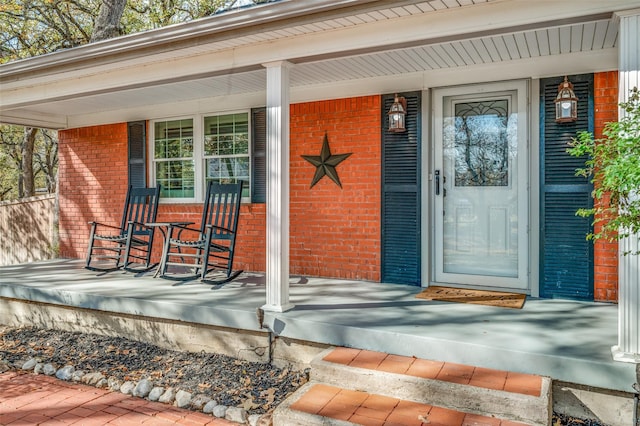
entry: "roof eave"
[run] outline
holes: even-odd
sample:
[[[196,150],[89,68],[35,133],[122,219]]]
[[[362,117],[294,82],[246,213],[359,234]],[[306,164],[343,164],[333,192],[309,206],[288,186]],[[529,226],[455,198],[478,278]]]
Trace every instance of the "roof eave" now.
[[[145,55],[151,50],[162,50],[165,45],[206,36],[218,35],[252,27],[259,24],[260,28],[300,16],[332,11],[351,6],[372,3],[380,0],[309,0],[304,2],[289,0],[266,4],[212,16],[188,22],[92,43],[68,49],[11,62],[0,65],[0,80],[5,80],[17,75],[38,71],[44,71],[94,59],[118,55],[123,53]]]

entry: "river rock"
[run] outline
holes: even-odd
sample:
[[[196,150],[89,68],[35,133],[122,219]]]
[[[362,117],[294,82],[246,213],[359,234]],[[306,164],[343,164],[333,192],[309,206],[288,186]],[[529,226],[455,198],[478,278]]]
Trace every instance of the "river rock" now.
[[[191,404],[192,394],[189,392],[183,390],[179,390],[176,394],[175,398],[175,402],[174,405],[175,405],[179,408],[187,408]]]
[[[127,395],[131,395],[136,386],[134,382],[130,381],[127,381],[122,384],[120,388],[120,392]]]
[[[66,365],[55,373],[56,378],[60,379],[61,380],[68,381],[72,379],[75,368],[71,365]]]
[[[149,380],[145,378],[145,379],[140,380],[134,389],[132,393],[133,396],[143,398],[147,397],[153,387],[153,383]]]
[[[166,389],[164,393],[162,395],[158,400],[158,402],[171,404],[174,400],[176,395],[174,388],[169,387],[171,388]]]
[[[233,422],[245,424],[248,418],[247,412],[245,409],[238,407],[228,407],[227,411],[226,409],[225,419]]]
[[[164,394],[165,390],[163,387],[153,387],[149,393],[148,398],[151,401],[158,401],[160,397]]]

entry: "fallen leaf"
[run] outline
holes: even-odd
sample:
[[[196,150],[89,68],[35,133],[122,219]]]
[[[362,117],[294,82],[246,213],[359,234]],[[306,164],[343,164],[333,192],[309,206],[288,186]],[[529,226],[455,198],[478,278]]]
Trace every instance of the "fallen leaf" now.
[[[283,370],[282,370],[281,374],[279,376],[280,380],[281,379],[285,377],[289,374],[289,370],[286,368]]]
[[[261,397],[266,398],[269,405],[273,403],[275,399],[275,395],[277,391],[278,390],[274,388],[270,388],[261,392]]]
[[[258,408],[260,405],[254,402],[252,397],[248,397],[250,398],[245,399],[242,404],[242,408],[243,408],[248,411],[251,410]]]

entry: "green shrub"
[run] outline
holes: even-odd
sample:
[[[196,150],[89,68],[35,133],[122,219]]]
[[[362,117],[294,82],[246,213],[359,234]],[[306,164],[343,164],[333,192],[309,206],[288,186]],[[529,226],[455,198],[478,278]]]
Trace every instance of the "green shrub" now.
[[[594,207],[589,209],[579,209],[576,214],[583,217],[593,216],[594,232],[586,237],[595,241],[601,239],[612,241],[640,234],[640,93],[637,87],[630,91],[629,101],[619,104],[624,113],[619,121],[606,123],[602,138],[596,140],[590,132],[580,132],[570,143],[569,154],[573,156],[587,156],[585,167],[577,170],[576,175],[588,177],[594,184]]]

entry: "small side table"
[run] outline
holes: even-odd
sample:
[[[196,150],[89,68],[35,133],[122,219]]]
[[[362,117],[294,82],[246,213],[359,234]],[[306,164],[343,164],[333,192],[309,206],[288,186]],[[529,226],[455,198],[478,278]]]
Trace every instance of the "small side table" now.
[[[176,221],[174,222],[154,222],[144,223],[145,226],[159,229],[163,237],[163,246],[162,256],[155,273],[153,278],[157,278],[160,272],[164,267],[164,262],[165,254],[164,252],[166,244],[166,240],[168,237],[167,233],[170,226],[186,226],[194,224],[194,222],[186,221]]]

